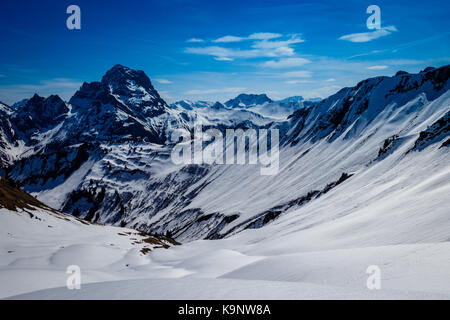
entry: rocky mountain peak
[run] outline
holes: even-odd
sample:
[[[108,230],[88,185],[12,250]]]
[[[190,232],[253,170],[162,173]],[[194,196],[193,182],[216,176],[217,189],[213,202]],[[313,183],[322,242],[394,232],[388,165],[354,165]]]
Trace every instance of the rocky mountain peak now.
[[[152,85],[150,80],[147,75],[143,71],[139,70],[134,70],[122,65],[118,64],[108,70],[102,79],[102,83],[113,88],[113,90],[119,94],[121,93],[116,91],[124,90],[129,89],[130,86],[137,86],[142,88],[148,91],[156,91]]]
[[[12,118],[15,125],[25,131],[34,130],[41,130],[46,128],[50,128],[60,122],[65,116],[68,113],[69,109],[65,102],[57,95],[52,95],[46,98],[42,97],[35,93],[32,98],[31,98],[16,111]]]
[[[153,86],[148,76],[142,70],[134,70],[122,65],[117,64],[109,70],[106,73],[103,77],[101,83],[104,88],[104,91],[112,95],[124,104],[137,116],[141,118],[151,118],[159,115],[165,112],[168,106],[164,100],[160,96]]]
[[[52,122],[60,120],[59,118],[67,113],[69,109],[65,102],[57,95],[52,95],[46,98],[40,96],[36,94],[26,102],[18,111],[18,115],[23,113],[35,115],[37,120],[38,119],[43,122],[47,122],[52,123]]]

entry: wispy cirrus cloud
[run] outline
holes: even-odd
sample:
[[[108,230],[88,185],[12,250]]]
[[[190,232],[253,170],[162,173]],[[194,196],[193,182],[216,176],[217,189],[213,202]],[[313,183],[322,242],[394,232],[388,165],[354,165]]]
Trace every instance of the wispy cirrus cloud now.
[[[256,42],[252,45],[253,48],[270,49],[284,47],[288,47],[293,44],[300,43],[304,42],[305,40],[295,35],[290,38],[290,39],[282,41],[277,40],[275,41],[264,40]]]
[[[367,69],[372,70],[383,70],[388,68],[388,66],[384,65],[373,65],[375,66],[371,66],[367,67]]]
[[[258,32],[260,33],[253,33],[246,37],[237,36],[229,35],[218,38],[214,40],[213,41],[213,42],[218,43],[223,43],[238,42],[246,40],[268,40],[282,37],[282,35],[278,33]]]
[[[229,61],[236,58],[244,58],[273,57],[271,58],[286,56],[290,56],[294,55],[294,49],[287,47],[282,47],[270,49],[235,49],[216,46],[207,46],[209,47],[186,48],[185,52],[188,53],[203,55],[209,55],[215,57],[216,60],[223,61]]]
[[[303,58],[282,58],[284,59],[274,60],[270,60],[265,62],[261,64],[261,66],[271,68],[288,68],[302,66],[305,64],[310,63],[311,61],[307,59]]]
[[[233,61],[233,60],[232,58],[224,57],[215,57],[214,59],[218,61]]]
[[[282,35],[278,33],[273,33],[262,32],[258,33],[254,33],[249,36],[248,39],[264,40],[268,40],[282,37]]]
[[[198,38],[193,38],[189,39],[185,42],[192,43],[201,43],[206,42],[202,39]]]
[[[173,82],[167,79],[163,79],[159,78],[161,79],[156,79],[154,80],[161,84],[170,84]]]
[[[367,42],[389,35],[393,32],[397,32],[397,28],[394,26],[388,26],[371,32],[357,33],[350,34],[342,36],[337,39],[342,40],[344,40],[352,42],[360,43],[361,42]]]
[[[247,37],[226,36],[214,40],[215,43],[221,43],[240,42],[244,40],[250,40],[252,45],[246,45],[241,48],[231,48],[223,46],[217,46],[189,47],[185,49],[186,53],[205,55],[209,55],[220,61],[230,61],[239,58],[258,58],[263,57],[270,58],[295,56],[295,51],[292,45],[303,42],[305,41],[298,35],[290,35],[286,40],[271,40],[282,37],[282,34],[270,33],[254,33]]]
[[[311,83],[314,81],[308,80],[289,80],[284,82],[287,84],[293,85],[296,84],[300,84]]]
[[[238,42],[242,41],[247,38],[234,36],[228,35],[229,36],[224,36],[217,39],[213,40],[213,42],[220,43]]]
[[[287,78],[309,78],[312,76],[312,72],[311,71],[301,70],[297,70],[299,71],[295,71],[285,72],[281,74],[280,73],[280,77]]]

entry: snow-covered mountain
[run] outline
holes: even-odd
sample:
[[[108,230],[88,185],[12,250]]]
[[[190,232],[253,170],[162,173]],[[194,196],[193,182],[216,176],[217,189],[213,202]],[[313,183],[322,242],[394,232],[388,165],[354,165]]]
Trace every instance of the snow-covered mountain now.
[[[274,102],[265,95],[252,95],[242,94],[224,103],[219,102],[193,101],[185,100],[179,101],[170,105],[172,109],[182,111],[189,110],[190,115],[194,114],[198,117],[203,118],[218,118],[218,122],[231,122],[235,123],[239,121],[249,121],[253,122],[251,118],[255,116],[264,119],[264,122],[283,120],[295,111],[305,106],[310,106],[312,103],[308,101],[287,100]]]
[[[279,102],[284,103],[287,102],[300,102],[304,101],[304,98],[301,96],[290,96],[292,97],[288,97],[281,100],[276,101]]]
[[[171,104],[170,105],[171,108],[179,110],[182,109],[189,110],[193,110],[196,108],[206,108],[211,107],[215,104],[214,102],[206,101],[194,101],[186,100],[182,100]]]
[[[235,98],[231,99],[226,102],[225,103],[226,106],[232,108],[244,108],[248,107],[252,105],[261,105],[265,103],[269,103],[273,101],[265,94],[240,94]]]
[[[167,118],[170,113],[170,108],[160,97],[143,71],[136,71],[120,65],[116,65],[104,75],[101,82],[84,83],[80,89],[69,101],[72,107],[70,119],[63,125],[63,131],[60,136],[69,132],[72,136],[73,143],[80,142],[107,142],[125,140],[143,141],[162,143],[166,140]],[[178,118],[170,120],[176,122]]]
[[[319,102],[323,99],[319,98],[313,98],[305,99],[304,97],[300,96],[292,96],[276,101],[277,102],[285,103],[288,102],[301,102],[312,103]]]
[[[11,120],[19,139],[24,141],[28,145],[33,146],[42,142],[43,138],[47,132],[51,131],[60,124],[61,124],[68,114],[69,108],[65,102],[57,95],[53,95],[45,98],[35,94],[32,98],[26,101],[22,106],[12,113]]]
[[[14,108],[2,107],[2,153],[8,176],[45,204],[88,221],[138,229],[150,233],[169,234],[185,245],[160,253],[151,253],[160,269],[169,270],[178,276],[193,275],[173,282],[161,279],[121,283],[132,292],[147,286],[164,286],[168,297],[201,297],[205,294],[220,298],[229,297],[228,288],[242,288],[243,297],[342,297],[446,297],[450,296],[448,243],[450,231],[448,197],[450,192],[449,141],[450,92],[449,85],[450,66],[428,68],[417,74],[401,72],[391,77],[377,77],[362,81],[353,87],[345,88],[324,100],[312,102],[274,102],[265,96],[240,95],[227,104],[209,103],[200,107],[192,103],[168,105],[161,99],[144,73],[118,65],[106,73],[101,82],[85,83],[69,102],[61,104],[60,99],[34,97]],[[258,165],[174,164],[171,159],[173,144],[171,133],[178,128],[191,131],[197,123],[223,130],[229,128],[271,128],[280,130],[279,170],[277,175],[262,176]],[[366,267],[378,263],[386,276],[383,293],[368,296],[365,286]],[[41,109],[46,103],[56,121],[42,122],[48,114],[35,112],[36,123],[21,127],[17,114]],[[89,286],[93,298],[108,293],[103,284]],[[67,296],[63,291],[42,292],[42,297]],[[192,292],[193,288],[201,287],[205,292]],[[195,241],[200,239],[223,239],[218,241]]]
[[[28,147],[34,145],[33,136],[40,137],[42,148],[24,153],[21,159],[8,169],[9,176],[45,203],[90,221],[133,227],[152,232],[164,233],[168,231],[182,241],[203,238],[219,238],[245,229],[263,226],[281,215],[307,204],[339,187],[341,183],[355,180],[378,163],[397,157],[408,159],[417,151],[433,147],[425,152],[447,153],[447,148],[437,148],[448,145],[448,81],[449,67],[430,69],[418,74],[398,74],[393,77],[378,77],[362,81],[354,87],[343,89],[325,100],[305,106],[293,102],[283,103],[270,102],[265,95],[241,95],[232,101],[246,101],[246,108],[208,105],[187,109],[180,104],[170,107],[161,99],[143,72],[117,65],[107,72],[101,82],[85,83],[67,105],[56,97],[42,98],[35,96],[10,115],[19,136],[32,133],[30,139],[24,141]],[[177,128],[192,130],[195,123],[202,123],[205,127],[230,128],[277,128],[281,130],[280,173],[273,177],[259,176],[257,166],[176,165],[171,162],[170,131]],[[55,121],[44,121],[45,129],[40,124],[40,119],[22,131],[18,121],[19,115],[41,108],[46,105],[52,106],[44,114],[35,112],[35,117],[42,117],[42,122],[50,113],[55,115]],[[293,114],[287,120],[280,108]],[[252,104],[257,101],[264,104]]]

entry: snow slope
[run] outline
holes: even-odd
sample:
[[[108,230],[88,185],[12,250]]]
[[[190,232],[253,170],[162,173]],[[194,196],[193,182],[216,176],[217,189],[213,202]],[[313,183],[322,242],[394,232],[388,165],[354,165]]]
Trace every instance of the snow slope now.
[[[92,224],[58,212],[44,205],[28,195],[7,183],[2,178],[0,185],[0,298],[6,297],[40,289],[64,286],[68,276],[65,271],[71,265],[78,265],[82,271],[82,283],[117,280],[127,278],[132,279],[139,278],[151,273],[168,277],[186,274],[184,270],[178,269],[162,270],[158,266],[154,266],[147,255],[151,250],[173,246],[173,241],[160,237],[155,237],[135,230]]]
[[[285,241],[270,232],[271,239],[258,231],[264,229],[246,231],[239,237],[215,241],[197,241],[167,250],[154,250],[148,256],[153,267],[136,268],[128,273],[109,267],[100,267],[105,280],[94,284],[83,284],[81,290],[69,290],[63,287],[57,289],[41,290],[14,297],[14,299],[222,299],[450,299],[449,281],[450,277],[448,252],[450,248],[450,242],[351,248],[344,249],[290,252],[279,248],[278,244]],[[369,290],[366,286],[367,276],[366,270],[369,265],[378,265],[381,270],[381,290]],[[32,271],[25,275],[32,279],[38,275]],[[143,277],[137,281],[126,279],[133,276]],[[117,278],[113,279],[107,277],[109,272]],[[28,290],[32,292],[36,287],[29,286]],[[15,276],[24,274],[19,271]],[[75,253],[70,256],[76,258]]]

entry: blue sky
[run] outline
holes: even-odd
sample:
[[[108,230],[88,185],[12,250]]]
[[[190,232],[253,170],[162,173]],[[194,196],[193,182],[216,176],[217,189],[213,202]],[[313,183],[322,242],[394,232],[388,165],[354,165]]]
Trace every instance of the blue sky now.
[[[345,86],[350,86],[365,78],[381,75],[392,75],[399,70],[417,72],[428,66],[442,66],[450,63],[450,3],[446,1],[392,1],[268,1],[264,0],[250,1],[146,1],[142,0],[122,1],[91,0],[51,1],[39,1],[1,0],[0,8],[0,100],[9,104],[31,96],[35,91],[41,95],[58,94],[67,99],[76,91],[83,81],[97,81],[109,68],[118,63],[145,71],[163,97],[170,102],[181,99],[224,101],[241,93],[266,93],[274,99],[295,95],[310,97],[325,97]],[[81,30],[68,30],[66,26],[66,7],[76,3],[81,9]],[[366,25],[368,5],[377,4],[381,10],[381,30],[369,30]]]

